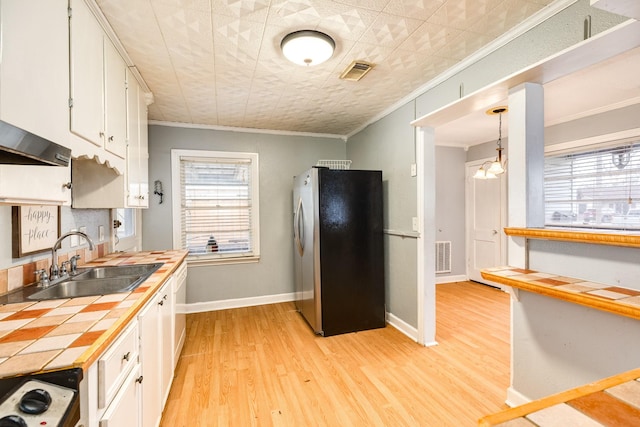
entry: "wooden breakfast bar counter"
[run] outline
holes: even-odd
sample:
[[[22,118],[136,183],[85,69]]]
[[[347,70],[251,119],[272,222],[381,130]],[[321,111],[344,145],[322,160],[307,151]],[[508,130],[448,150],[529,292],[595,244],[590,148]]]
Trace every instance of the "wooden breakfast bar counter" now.
[[[640,426],[640,368],[638,368],[585,385],[536,400],[480,419],[479,426],[539,427],[554,426]],[[484,269],[481,273],[483,278],[516,289],[551,297],[635,319],[640,320],[640,291],[527,269],[506,266]],[[517,299],[517,291],[513,294]]]

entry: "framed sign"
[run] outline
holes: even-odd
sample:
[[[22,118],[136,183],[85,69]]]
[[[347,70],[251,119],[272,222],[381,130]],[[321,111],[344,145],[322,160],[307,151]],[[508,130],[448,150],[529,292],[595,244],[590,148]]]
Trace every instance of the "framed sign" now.
[[[60,206],[14,206],[12,209],[12,257],[17,258],[49,250],[54,245],[60,234]]]

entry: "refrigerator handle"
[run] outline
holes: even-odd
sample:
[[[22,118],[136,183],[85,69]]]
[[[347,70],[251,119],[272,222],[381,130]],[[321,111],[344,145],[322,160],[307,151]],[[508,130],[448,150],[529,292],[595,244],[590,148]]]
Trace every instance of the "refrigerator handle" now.
[[[294,239],[300,256],[303,256],[304,250],[304,226],[301,227],[301,218],[304,225],[304,221],[303,219],[304,215],[303,211],[302,198],[300,198],[296,210],[294,218]]]

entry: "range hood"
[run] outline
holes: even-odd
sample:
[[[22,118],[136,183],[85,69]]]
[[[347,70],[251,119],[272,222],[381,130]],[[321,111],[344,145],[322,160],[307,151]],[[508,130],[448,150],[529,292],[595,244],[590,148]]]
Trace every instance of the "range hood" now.
[[[68,166],[70,161],[71,153],[70,149],[16,127],[4,121],[0,121],[0,164],[39,165]]]

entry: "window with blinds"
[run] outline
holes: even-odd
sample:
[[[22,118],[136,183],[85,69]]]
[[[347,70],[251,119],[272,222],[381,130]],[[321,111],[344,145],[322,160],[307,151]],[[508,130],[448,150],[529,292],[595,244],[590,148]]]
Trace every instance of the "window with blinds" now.
[[[174,191],[174,231],[174,246],[188,250],[190,256],[203,256],[209,258],[235,258],[254,257],[259,254],[258,209],[258,156],[254,153],[238,153],[184,150],[172,150],[172,168],[175,172],[178,192]]]
[[[640,230],[640,140],[593,150],[555,154],[545,157],[545,222],[547,226],[583,227],[601,229]]]

